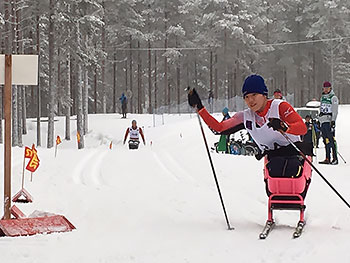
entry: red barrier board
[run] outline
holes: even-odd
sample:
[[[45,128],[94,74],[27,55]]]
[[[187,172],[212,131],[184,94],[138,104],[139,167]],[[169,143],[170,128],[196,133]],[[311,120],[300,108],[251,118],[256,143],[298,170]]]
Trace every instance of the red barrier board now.
[[[47,234],[57,232],[66,232],[71,231],[76,228],[62,215],[54,215],[54,216],[31,218],[14,219],[0,220],[0,236],[9,236],[13,237],[18,236],[23,236],[39,234]]]

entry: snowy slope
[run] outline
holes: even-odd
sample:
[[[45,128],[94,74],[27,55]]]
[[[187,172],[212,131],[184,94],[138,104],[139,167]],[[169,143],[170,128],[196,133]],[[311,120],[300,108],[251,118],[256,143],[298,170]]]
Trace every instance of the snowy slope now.
[[[262,172],[263,163],[256,161],[254,157],[212,154],[213,159],[231,224],[236,228],[232,231],[226,230],[226,225],[201,135],[196,114],[164,115],[164,126],[161,116],[156,116],[156,127],[153,127],[153,115],[129,115],[127,119],[120,119],[120,115],[89,115],[90,130],[85,142],[86,148],[78,151],[75,138],[76,131],[72,130],[72,141],[65,141],[59,146],[57,158],[54,157],[54,149],[37,148],[41,164],[31,183],[27,172],[25,186],[35,199],[34,203],[17,205],[28,215],[35,210],[64,214],[77,228],[74,232],[18,238],[0,238],[0,262],[22,263],[27,262],[80,262],[138,262],[142,263],[219,262],[350,262],[350,252],[348,248],[350,229],[350,211],[317,174],[313,173],[313,179],[306,201],[306,215],[307,225],[301,239],[295,240],[291,239],[294,226],[298,220],[298,212],[288,211],[275,212],[277,227],[265,241],[258,240],[258,234],[267,218],[267,198],[265,194]],[[349,165],[340,161],[339,166],[317,166],[329,181],[350,201],[350,182]],[[126,128],[134,117],[140,126],[144,126],[147,146],[141,145],[139,151],[130,151],[121,143]],[[350,142],[348,138],[350,106],[341,106],[338,119],[337,136],[340,153],[350,161]],[[19,190],[23,157],[23,148],[13,148],[13,194]],[[35,141],[36,123],[28,119],[29,134],[23,137],[25,144],[29,146]],[[64,118],[59,118],[55,124],[56,134],[64,138]],[[206,135],[211,146],[218,138],[205,127]],[[324,159],[324,148],[318,149],[318,160]],[[3,179],[0,183],[0,202],[3,203]],[[0,149],[1,162],[3,163],[3,145]],[[109,144],[113,140],[113,148],[109,151]],[[45,135],[46,128],[44,123],[42,134]],[[73,119],[71,127],[76,127]],[[42,138],[44,146],[47,138]],[[220,113],[216,118],[221,119]]]

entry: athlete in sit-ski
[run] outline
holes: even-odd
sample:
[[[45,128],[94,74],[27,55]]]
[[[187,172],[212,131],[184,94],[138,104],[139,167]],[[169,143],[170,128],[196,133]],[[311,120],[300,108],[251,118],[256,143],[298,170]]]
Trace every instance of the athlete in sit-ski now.
[[[292,142],[296,144],[306,155],[312,155],[312,149],[303,144],[299,135],[304,135],[307,131],[305,124],[300,116],[288,102],[278,99],[268,99],[268,90],[262,77],[258,75],[251,75],[245,79],[242,89],[242,94],[248,109],[238,112],[229,119],[219,122],[213,117],[210,114],[203,106],[197,92],[193,89],[188,96],[188,101],[191,106],[196,108],[199,114],[208,126],[221,134],[230,134],[242,129],[246,129],[249,133],[261,151],[256,157],[259,161],[263,156],[267,155],[268,162],[266,166],[269,171],[271,176],[282,177],[280,176],[291,177],[298,177],[303,160],[295,149],[281,133],[282,132],[286,134]]]
[[[139,127],[137,127],[136,119],[132,121],[132,126],[128,128],[127,128],[124,139],[123,143],[124,145],[129,134],[130,138],[129,143],[129,147],[130,149],[130,145],[133,144],[137,145],[137,147],[134,147],[137,149],[139,143],[139,139],[140,135],[141,135],[144,145],[146,144],[145,141],[144,135],[142,129]]]

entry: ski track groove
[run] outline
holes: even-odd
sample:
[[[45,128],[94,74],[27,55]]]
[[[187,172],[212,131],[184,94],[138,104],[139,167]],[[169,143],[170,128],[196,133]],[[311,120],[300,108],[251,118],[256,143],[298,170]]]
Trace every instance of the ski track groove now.
[[[171,169],[172,171],[177,170],[179,171],[179,174],[184,175],[183,177],[185,178],[185,176],[190,179],[193,183],[195,180],[184,168],[182,168],[181,164],[179,164],[177,160],[169,153],[165,151],[161,151],[161,156],[166,158],[166,163],[168,163],[172,165]],[[177,177],[179,178],[178,175]]]
[[[153,155],[155,160],[158,164],[163,170],[177,181],[180,181],[180,178],[175,174],[169,170],[159,157],[159,155],[155,152],[153,152]]]
[[[89,173],[95,186],[100,186],[105,185],[103,182],[101,172],[101,164],[105,156],[107,155],[108,151],[103,150],[105,151],[102,152],[102,154],[100,150],[99,153],[98,157],[94,160],[93,164],[92,169],[89,169]]]
[[[86,180],[86,174],[85,172],[89,163],[93,163],[94,162],[90,162],[93,158],[95,156],[101,151],[97,149],[88,154],[88,156],[86,157],[81,157],[84,158],[84,159],[78,163],[74,170],[73,175],[73,180],[76,184],[80,184],[87,185]]]

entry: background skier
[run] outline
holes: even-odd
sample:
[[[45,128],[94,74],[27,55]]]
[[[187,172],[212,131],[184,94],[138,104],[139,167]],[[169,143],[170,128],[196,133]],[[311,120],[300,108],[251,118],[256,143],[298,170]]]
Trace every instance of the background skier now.
[[[283,100],[283,95],[280,89],[276,89],[273,94],[274,99],[279,99]]]
[[[331,164],[336,165],[338,164],[337,151],[335,143],[335,124],[338,112],[338,99],[333,90],[330,82],[327,81],[323,83],[323,91],[320,102],[321,102],[320,106],[319,123],[320,121],[322,135],[325,146],[326,152],[326,157],[324,161],[318,162],[321,164]],[[330,159],[331,152],[332,150],[332,154],[333,160]]]
[[[128,128],[127,129],[124,138],[123,145],[126,141],[129,134],[130,136],[129,145],[129,149],[136,149],[138,148],[139,140],[140,135],[141,135],[144,145],[146,144],[145,141],[144,135],[142,130],[141,127],[137,127],[137,123],[136,120],[133,120],[132,122],[132,126]],[[136,148],[133,148],[134,147]]]

